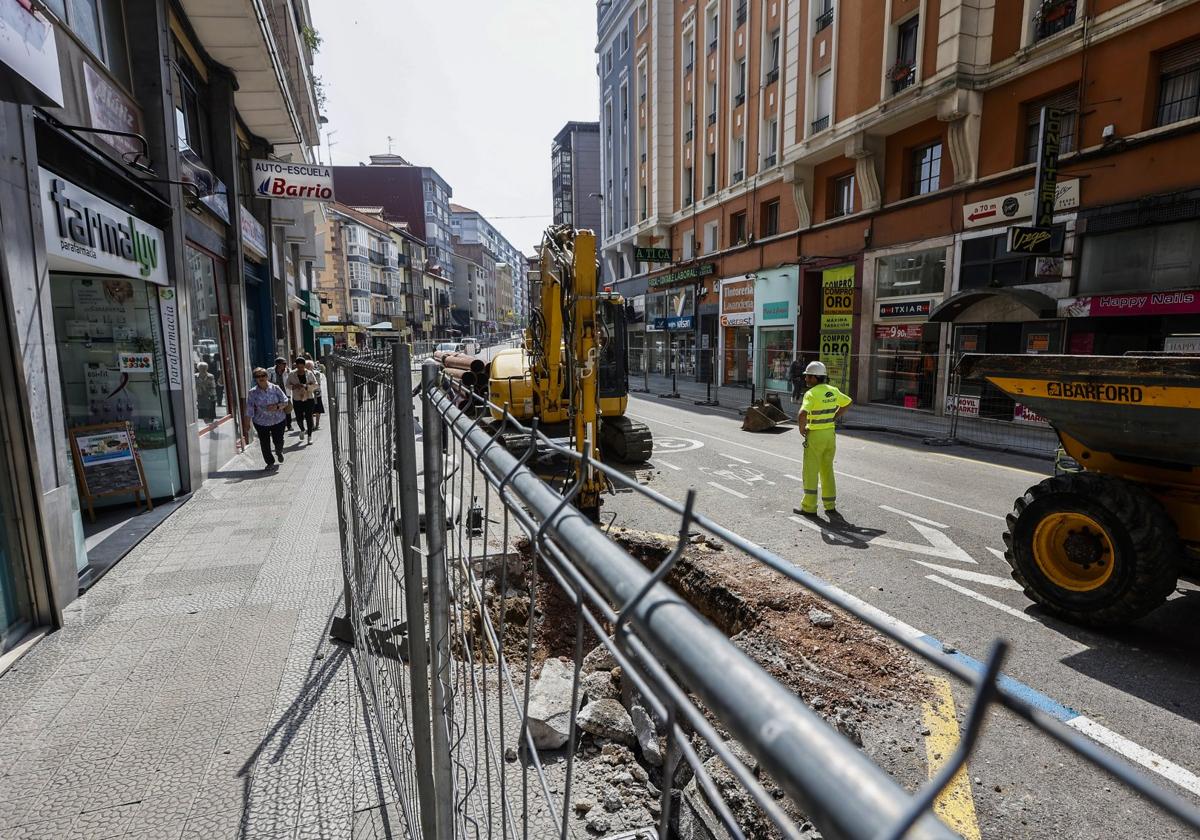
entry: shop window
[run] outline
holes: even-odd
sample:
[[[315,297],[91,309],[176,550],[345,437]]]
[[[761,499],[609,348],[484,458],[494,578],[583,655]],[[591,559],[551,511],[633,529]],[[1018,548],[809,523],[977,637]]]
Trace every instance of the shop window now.
[[[762,204],[761,211],[760,227],[764,236],[768,237],[777,235],[779,232],[779,213],[780,201],[777,199]]]
[[[760,329],[759,334],[759,363],[764,373],[765,380],[764,389],[791,393],[791,385],[788,375],[794,352],[794,331],[790,328],[783,329]]]
[[[924,294],[936,294],[945,291],[946,253],[945,247],[879,258],[876,262],[876,298]]]
[[[1141,290],[1162,290],[1196,286],[1200,271],[1200,220],[1141,228],[1100,235],[1090,235],[1083,238],[1079,290],[1080,294]]]
[[[876,325],[871,357],[870,402],[895,405],[911,409],[932,410],[936,391],[939,351],[939,330],[937,325],[925,324]]]
[[[851,173],[834,179],[832,183],[832,191],[829,218],[839,217],[852,214],[854,210],[855,184],[855,175]]]
[[[909,196],[915,196],[936,192],[940,187],[942,147],[941,141],[937,141],[914,149],[910,153],[910,183]]]
[[[730,220],[730,247],[747,242],[747,213],[743,211],[731,215]]]
[[[1060,154],[1064,155],[1076,151],[1075,137],[1077,128],[1078,106],[1078,90],[1072,89],[1026,105],[1025,152],[1025,163],[1037,163],[1038,155],[1041,109],[1045,107],[1059,109],[1062,113],[1060,124]]]
[[[237,393],[232,380],[234,372],[231,357],[231,323],[228,290],[224,275],[224,265],[207,254],[190,247],[185,247],[185,256],[190,292],[189,306],[192,331],[192,375],[195,388],[197,418],[204,426],[231,414],[231,391]]]
[[[1195,40],[1164,53],[1159,61],[1159,96],[1157,112],[1157,125],[1162,126],[1200,116],[1200,40]]]
[[[978,288],[1011,286],[1051,281],[1057,278],[1037,277],[1037,271],[1040,261],[1039,257],[1009,253],[1007,245],[1008,239],[1007,234],[963,240],[960,273],[960,288]],[[1061,254],[1065,237],[1065,229],[1061,226],[1054,226],[1051,244],[1053,249]]]
[[[132,87],[124,21],[124,13],[122,0],[42,0],[43,4],[83,42],[86,47],[128,88]]]

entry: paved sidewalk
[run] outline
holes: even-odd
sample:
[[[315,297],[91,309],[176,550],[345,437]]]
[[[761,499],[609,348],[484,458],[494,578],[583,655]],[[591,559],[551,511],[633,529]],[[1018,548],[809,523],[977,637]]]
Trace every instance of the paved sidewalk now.
[[[327,641],[327,625],[340,600],[340,555],[328,425],[304,448],[289,434],[286,463],[276,473],[263,473],[256,445],[214,477],[66,612],[66,627],[41,641],[0,680],[0,840],[87,840],[91,838],[332,838],[405,836],[385,805],[392,797],[379,742],[371,736],[348,651]]]

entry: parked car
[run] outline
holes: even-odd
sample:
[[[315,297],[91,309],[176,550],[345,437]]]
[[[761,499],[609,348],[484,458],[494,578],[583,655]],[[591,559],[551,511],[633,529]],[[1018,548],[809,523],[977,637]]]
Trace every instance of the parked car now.
[[[464,344],[460,342],[444,342],[438,344],[435,349],[438,352],[464,352]]]

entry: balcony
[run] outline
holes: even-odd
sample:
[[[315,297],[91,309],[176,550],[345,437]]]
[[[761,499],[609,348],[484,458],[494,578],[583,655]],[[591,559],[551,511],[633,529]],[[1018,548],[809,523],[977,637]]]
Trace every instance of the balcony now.
[[[777,161],[777,155],[773,153],[768,155],[764,159],[764,167],[772,167],[776,165]]]
[[[915,61],[900,61],[888,71],[888,77],[891,83],[892,89],[892,94],[894,95],[912,86],[915,82]]]
[[[370,290],[372,294],[387,296],[389,293],[388,285],[384,283],[378,283],[372,282],[370,285]]]
[[[385,261],[383,252],[373,249],[369,249],[367,251],[370,262],[382,265]]]
[[[811,133],[815,134],[826,130],[830,124],[830,115],[825,115],[818,118],[811,123]]]
[[[717,120],[717,116],[716,112],[708,113],[707,120],[707,125],[711,126],[715,124]]]
[[[1076,19],[1077,0],[1043,0],[1034,16],[1035,41],[1044,39],[1073,25]]]
[[[688,129],[684,135],[684,142],[688,143],[692,142],[694,133],[692,129]]]
[[[712,196],[715,192],[715,184],[709,183],[705,188],[705,196],[708,197]]]
[[[746,23],[748,14],[747,3],[743,2],[737,7],[736,16],[736,26],[740,26]]]
[[[779,75],[779,70],[777,66],[766,73],[765,84],[769,85],[778,81]]]
[[[734,98],[734,108],[742,106],[745,102],[746,96],[744,92],[737,94]]]
[[[362,326],[369,326],[374,322],[371,313],[358,312],[354,312],[351,317],[352,323]]]
[[[819,15],[816,20],[814,33],[818,33],[832,25],[834,17],[834,11],[831,5]]]
[[[732,174],[731,183],[738,183],[742,181],[744,177],[744,170],[737,170]]]

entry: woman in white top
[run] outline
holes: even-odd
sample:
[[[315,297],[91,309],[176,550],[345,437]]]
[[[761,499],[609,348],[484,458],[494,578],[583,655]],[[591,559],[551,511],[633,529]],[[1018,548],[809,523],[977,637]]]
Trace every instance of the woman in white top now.
[[[307,369],[316,378],[316,385],[314,391],[314,406],[313,410],[314,426],[316,430],[320,429],[321,416],[325,413],[325,408],[323,402],[323,376],[313,359],[307,359],[306,364]]]

